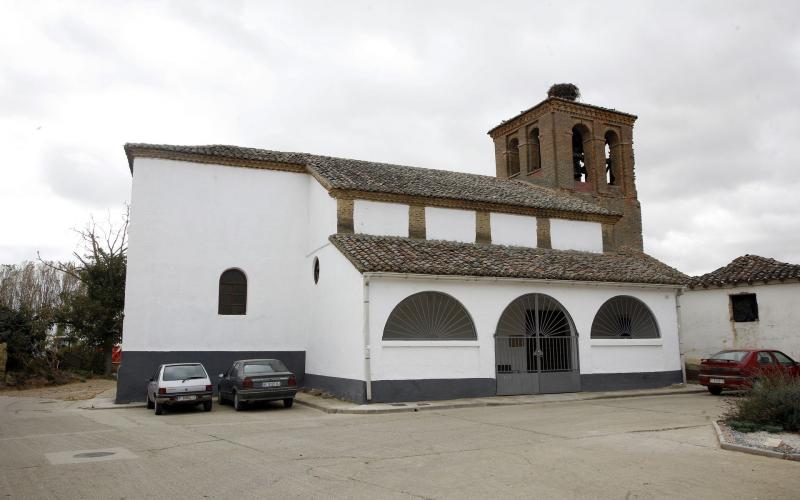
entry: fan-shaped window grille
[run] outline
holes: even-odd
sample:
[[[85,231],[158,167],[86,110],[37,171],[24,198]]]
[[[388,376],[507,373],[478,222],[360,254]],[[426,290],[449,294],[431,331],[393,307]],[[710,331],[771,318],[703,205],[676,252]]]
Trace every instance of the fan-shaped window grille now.
[[[618,296],[610,299],[603,304],[596,315],[591,328],[591,338],[626,338],[643,339],[660,338],[659,330],[654,316],[647,306],[640,300],[629,296]]]
[[[574,328],[566,310],[556,299],[544,294],[527,294],[516,299],[505,309],[498,323],[496,336],[500,337],[524,335],[530,336],[565,337],[576,335]]]
[[[396,306],[390,314],[384,329],[383,340],[476,340],[477,336],[473,322],[468,313],[461,303],[448,295],[438,292],[422,292],[407,297]]]

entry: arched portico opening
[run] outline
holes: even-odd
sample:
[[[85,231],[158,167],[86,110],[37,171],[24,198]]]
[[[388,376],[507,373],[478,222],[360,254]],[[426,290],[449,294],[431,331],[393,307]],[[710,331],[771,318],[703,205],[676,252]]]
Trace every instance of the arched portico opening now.
[[[533,293],[518,297],[507,306],[499,319],[495,335],[495,345],[497,388],[498,395],[574,392],[581,390],[577,346],[577,332],[568,311],[555,299],[545,294]]]

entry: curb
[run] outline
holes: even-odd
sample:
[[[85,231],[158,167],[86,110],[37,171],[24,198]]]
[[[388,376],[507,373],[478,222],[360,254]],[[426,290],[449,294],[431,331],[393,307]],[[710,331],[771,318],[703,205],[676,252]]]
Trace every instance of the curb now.
[[[121,409],[142,408],[146,408],[146,403],[142,402],[123,403],[119,404],[115,403],[113,399],[105,398],[92,399],[89,405],[77,407],[80,409],[89,410],[110,410]]]
[[[544,401],[481,401],[437,404],[433,403],[426,403],[422,405],[410,401],[405,407],[385,408],[360,408],[332,407],[312,401],[295,398],[296,403],[330,414],[387,414],[439,410],[480,407],[491,407],[516,406],[538,404],[559,404],[580,401],[660,396],[705,393],[706,389],[681,389],[677,390],[641,392],[633,394],[609,394],[589,395],[572,399]]]
[[[716,422],[712,420],[712,424],[719,442],[721,448],[725,450],[734,451],[773,458],[783,459],[793,461],[800,461],[800,456],[792,455],[780,452],[742,445],[729,443],[724,438],[721,430]]]

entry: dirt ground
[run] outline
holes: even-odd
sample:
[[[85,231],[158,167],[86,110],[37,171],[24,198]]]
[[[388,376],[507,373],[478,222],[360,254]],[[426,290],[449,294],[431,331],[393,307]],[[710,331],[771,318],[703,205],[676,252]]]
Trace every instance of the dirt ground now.
[[[75,382],[62,385],[41,387],[20,390],[14,387],[0,388],[0,396],[13,397],[32,397],[73,401],[92,399],[101,393],[116,387],[116,381],[112,379],[99,379],[90,379],[83,382]]]

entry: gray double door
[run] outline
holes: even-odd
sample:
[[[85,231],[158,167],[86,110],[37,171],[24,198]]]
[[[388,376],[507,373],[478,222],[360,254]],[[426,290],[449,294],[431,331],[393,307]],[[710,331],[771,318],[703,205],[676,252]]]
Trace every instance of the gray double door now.
[[[542,294],[529,294],[518,298],[507,307],[500,319],[495,337],[497,395],[504,395],[575,392],[580,390],[580,378],[577,351],[577,334],[571,319],[563,306],[550,296]]]

